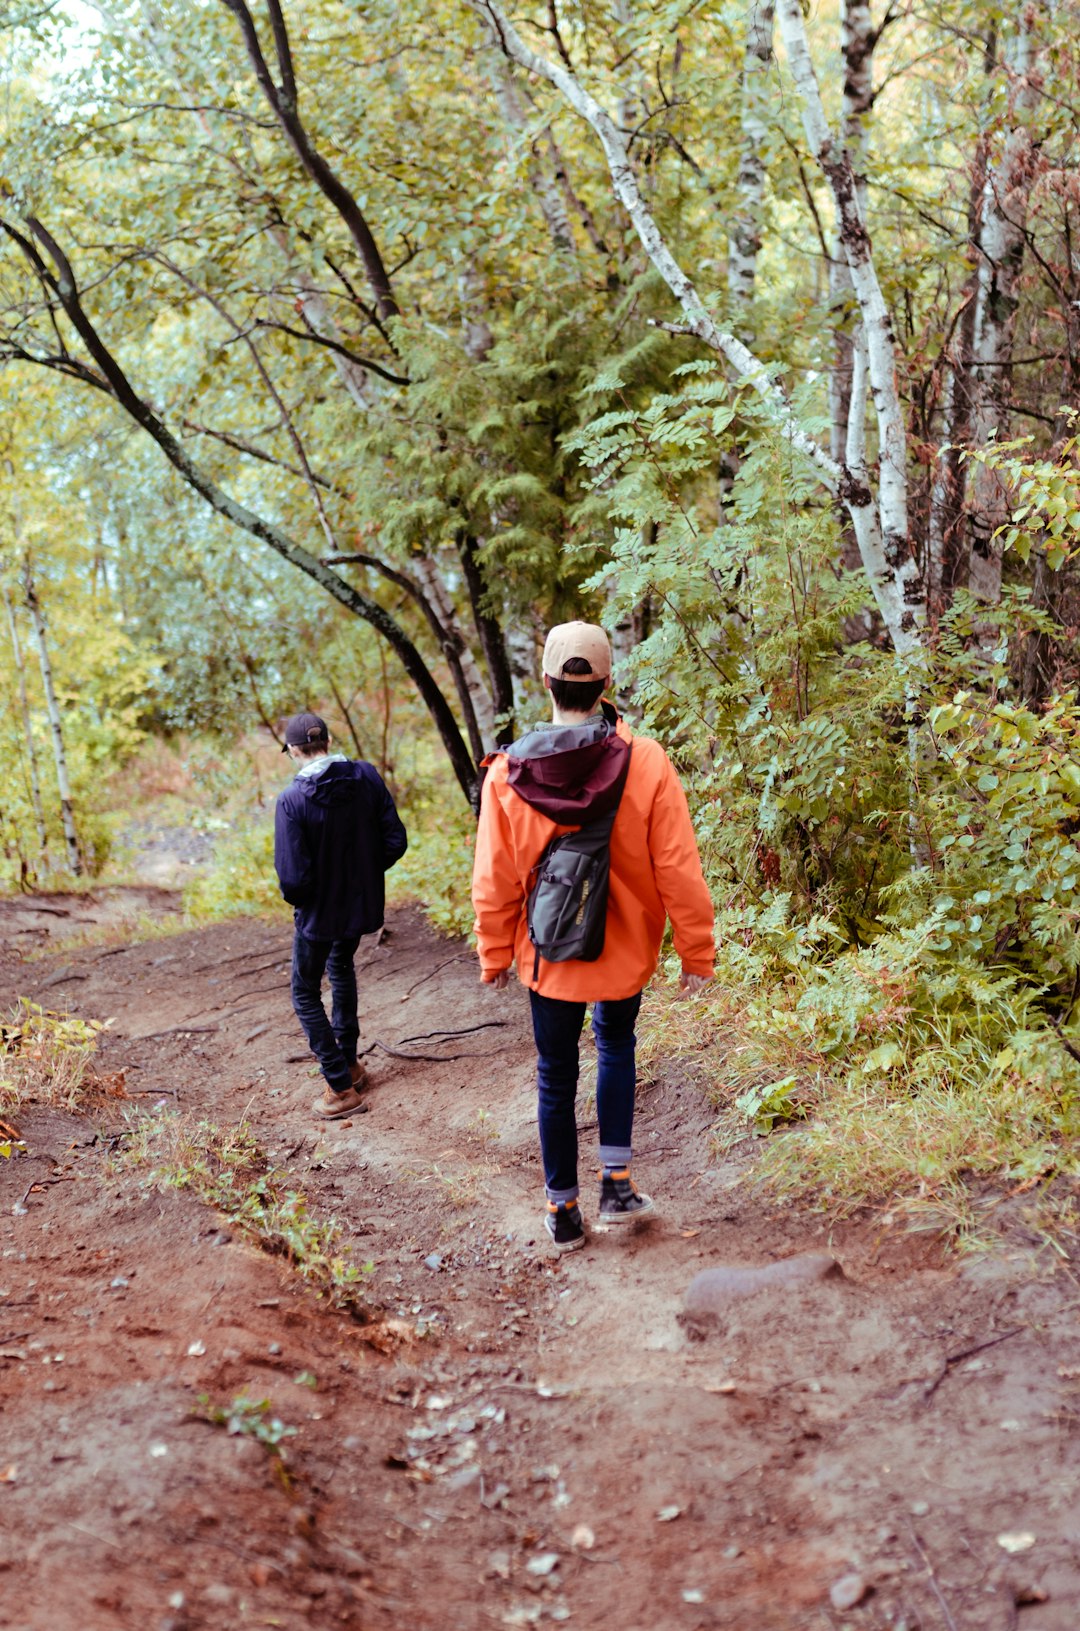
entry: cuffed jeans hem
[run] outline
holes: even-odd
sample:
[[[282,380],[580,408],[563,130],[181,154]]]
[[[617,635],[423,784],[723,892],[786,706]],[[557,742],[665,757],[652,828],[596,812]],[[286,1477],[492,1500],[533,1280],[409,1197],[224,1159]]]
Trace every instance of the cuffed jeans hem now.
[[[600,1145],[599,1152],[601,1163],[606,1167],[620,1167],[630,1165],[632,1158],[632,1150],[630,1146],[622,1146]]]
[[[553,1189],[547,1186],[545,1191],[548,1201],[556,1205],[568,1205],[576,1201],[579,1197],[580,1189],[576,1186],[571,1189]]]

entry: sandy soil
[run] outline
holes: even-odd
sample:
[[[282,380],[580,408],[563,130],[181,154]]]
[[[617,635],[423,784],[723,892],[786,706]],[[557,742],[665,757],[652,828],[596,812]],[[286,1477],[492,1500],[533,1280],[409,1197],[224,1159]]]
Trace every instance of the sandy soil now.
[[[542,1229],[531,1048],[524,993],[482,991],[465,949],[436,938],[413,911],[393,913],[383,943],[361,947],[362,1014],[374,1080],[365,1114],[325,1127],[309,1111],[318,1090],[287,998],[288,931],[250,920],[130,946],[42,951],[42,941],[120,906],[53,900],[0,904],[0,1015],[21,995],[112,1024],[97,1068],[123,1073],[129,1099],[104,1101],[82,1117],[31,1104],[19,1118],[27,1154],[0,1163],[0,1624],[22,1631],[210,1631],[319,1624],[456,1631],[549,1623],[635,1631],[799,1631],[847,1626],[887,1631],[1076,1631],[1080,1624],[1080,1285],[1063,1250],[1028,1234],[1003,1200],[1001,1250],[965,1261],[873,1214],[842,1223],[771,1203],[748,1183],[745,1161],[712,1158],[707,1105],[673,1068],[640,1091],[637,1171],[660,1215],[626,1234],[594,1234],[587,1251],[555,1260]],[[269,1157],[307,1194],[313,1212],[343,1221],[381,1317],[367,1326],[321,1303],[282,1261],[263,1254],[186,1193],[152,1191],[114,1159],[125,1118],[164,1104],[228,1125],[246,1117]],[[702,1341],[677,1319],[689,1280],[712,1264],[758,1264],[822,1249],[839,1259],[844,1278],[740,1301]],[[288,1426],[286,1479],[263,1444],[208,1423],[199,1396],[225,1406],[240,1394],[265,1399]],[[401,1340],[382,1353],[383,1316],[400,1322]]]

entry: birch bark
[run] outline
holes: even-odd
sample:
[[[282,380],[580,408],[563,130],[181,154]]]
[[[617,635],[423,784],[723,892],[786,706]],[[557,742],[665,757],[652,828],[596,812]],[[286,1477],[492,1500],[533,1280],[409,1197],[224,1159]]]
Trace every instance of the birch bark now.
[[[536,145],[533,141],[529,147],[528,172],[530,183],[545,221],[556,253],[561,254],[574,253],[575,245],[565,202],[554,177],[550,175],[537,153]],[[504,123],[518,141],[526,140],[528,120],[515,84],[503,56],[497,53],[491,58],[493,88]]]
[[[1046,8],[1032,3],[1021,7],[1018,28],[1006,44],[1005,59],[1011,82],[1011,121],[998,156],[988,164],[983,199],[974,339],[972,441],[984,447],[994,435],[1001,441],[1008,436],[1011,398],[1011,367],[1025,251],[1026,203],[1036,154],[1031,119],[1041,99],[1041,82],[1036,63],[1036,18]],[[1008,517],[1007,496],[999,473],[980,464],[973,474],[970,509],[971,548],[968,577],[969,590],[980,600],[996,604],[1001,594],[1002,546],[992,534]]]
[[[910,548],[908,529],[907,435],[896,375],[895,342],[891,319],[878,279],[850,158],[835,138],[827,123],[806,35],[800,0],[778,0],[777,14],[791,73],[802,104],[804,129],[810,146],[831,188],[836,213],[838,236],[845,255],[865,339],[869,384],[878,427],[880,555],[887,573],[878,597],[888,627],[899,629],[904,651],[917,646],[925,619],[925,592],[919,568]],[[866,564],[866,550],[860,537],[860,552]]]
[[[25,660],[19,635],[14,601],[9,589],[5,586],[3,592],[17,681],[20,711],[25,739],[32,803],[40,852],[43,860],[48,858],[48,834],[41,788],[40,770],[34,741],[32,716],[30,712],[25,670]]]
[[[842,145],[851,165],[860,213],[865,223],[867,196],[866,163],[866,118],[873,103],[872,68],[876,39],[869,0],[841,0],[841,49],[844,72],[842,120]],[[834,363],[830,373],[830,416],[831,446],[834,456],[840,459],[846,440],[856,341],[852,333],[852,282],[839,232],[835,233],[829,270],[829,302],[836,323]]]
[[[70,871],[77,877],[82,875],[84,868],[75,824],[74,811],[61,719],[55,688],[44,617],[33,580],[29,558],[25,566],[24,591],[34,630],[52,739],[60,803],[60,810]]]
[[[561,63],[548,60],[528,47],[494,0],[467,0],[505,55],[552,84],[597,134],[607,161],[615,194],[626,210],[648,255],[681,307],[688,331],[727,359],[743,379],[758,392],[787,442],[811,463],[821,480],[847,507],[874,595],[898,657],[904,657],[921,646],[922,599],[917,570],[907,549],[906,488],[897,489],[896,471],[903,475],[903,422],[899,422],[901,462],[896,466],[897,425],[889,415],[889,395],[881,387],[883,351],[896,405],[895,381],[891,379],[891,329],[869,257],[869,244],[856,209],[848,227],[861,235],[864,246],[857,289],[876,290],[878,306],[867,323],[872,385],[880,419],[884,411],[894,469],[883,483],[883,513],[887,494],[889,531],[884,537],[872,494],[806,430],[759,358],[731,333],[717,327],[691,279],[676,260],[642,196],[630,162],[626,138],[604,108]],[[794,4],[803,47],[804,83],[807,68],[821,126],[827,132],[796,0]],[[855,197],[849,169],[846,165],[850,196]]]
[[[757,260],[761,244],[761,212],[765,180],[764,145],[768,127],[768,76],[772,65],[775,0],[749,0],[741,89],[741,148],[737,180],[738,206],[732,225],[728,248],[728,286],[731,312],[743,310],[752,302],[755,290]],[[843,453],[833,452],[839,463]]]

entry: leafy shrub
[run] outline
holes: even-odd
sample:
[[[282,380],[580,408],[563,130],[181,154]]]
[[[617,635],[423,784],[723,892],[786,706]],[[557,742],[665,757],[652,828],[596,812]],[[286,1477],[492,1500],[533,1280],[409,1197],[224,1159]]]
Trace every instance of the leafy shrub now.
[[[437,798],[417,799],[404,814],[409,836],[409,847],[404,858],[387,874],[388,898],[392,903],[416,902],[439,931],[448,936],[470,935],[474,918],[471,900],[471,882],[476,826],[474,817],[455,799],[448,796],[444,801]]]
[[[14,1108],[30,1100],[73,1109],[90,1098],[124,1095],[122,1073],[96,1074],[90,1066],[99,1035],[112,1024],[51,1012],[26,998],[20,998],[10,1017],[0,1023],[0,1106]]]
[[[197,923],[226,919],[242,915],[255,915],[276,918],[289,917],[291,910],[282,899],[276,876],[273,857],[274,841],[272,819],[265,816],[233,830],[217,842],[209,865],[193,877],[184,890],[185,912]]]
[[[840,570],[841,544],[832,515],[818,510],[799,470],[710,363],[689,365],[671,393],[596,419],[573,443],[592,467],[603,502],[620,517],[611,566],[590,587],[616,590],[610,618],[632,619],[644,635],[620,671],[647,728],[664,742],[683,775],[718,911],[723,992],[667,1035],[711,1087],[723,1139],[781,1126],[763,1161],[776,1180],[856,1198],[910,1186],[961,1186],[964,1173],[1072,1171],[1080,1079],[1080,709],[1071,693],[1034,707],[1015,697],[1014,655],[1027,636],[1049,637],[1050,620],[1015,586],[991,609],[958,592],[923,656],[902,665],[878,644],[862,574]],[[709,473],[739,409],[739,473],[721,517],[695,498],[694,475]],[[1072,514],[1055,471],[1026,471],[1027,500],[1048,515]],[[733,1048],[728,1025],[734,1004],[741,1039]]]

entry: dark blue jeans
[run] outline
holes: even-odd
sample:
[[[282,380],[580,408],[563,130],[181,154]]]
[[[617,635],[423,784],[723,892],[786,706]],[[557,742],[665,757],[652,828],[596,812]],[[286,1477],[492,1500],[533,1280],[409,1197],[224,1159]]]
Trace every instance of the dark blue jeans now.
[[[351,1086],[350,1066],[356,1061],[359,1033],[354,957],[359,942],[358,938],[334,941],[309,939],[297,929],[294,934],[291,992],[294,1009],[328,1084],[336,1091],[343,1092]],[[321,994],[323,973],[328,974],[332,1001],[331,1017],[328,1021]]]
[[[533,1029],[538,1055],[538,1118],[547,1197],[553,1202],[568,1202],[579,1194],[577,1165],[578,1147],[575,1108],[579,1062],[579,1042],[587,1004],[546,997],[530,989]],[[598,1056],[597,1109],[601,1161],[607,1165],[621,1165],[630,1162],[636,1084],[634,1027],[641,1001],[641,993],[626,999],[595,1003],[592,1021]]]

